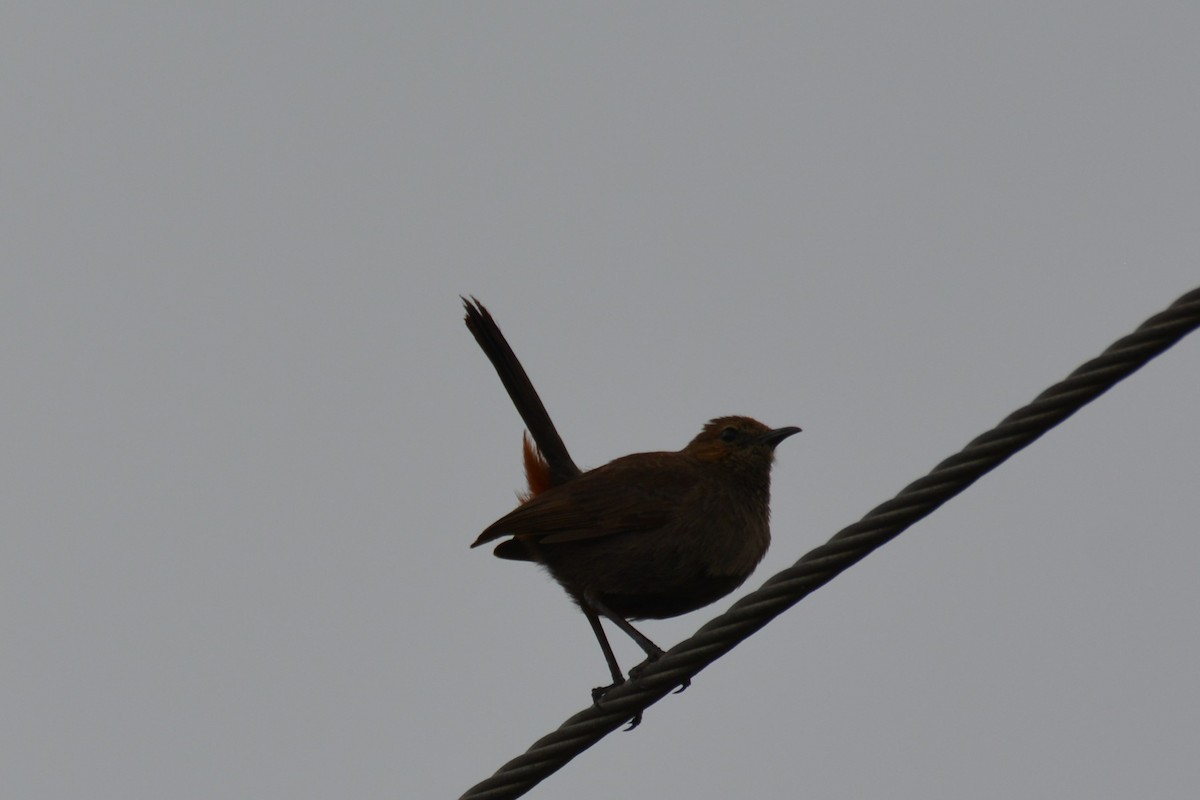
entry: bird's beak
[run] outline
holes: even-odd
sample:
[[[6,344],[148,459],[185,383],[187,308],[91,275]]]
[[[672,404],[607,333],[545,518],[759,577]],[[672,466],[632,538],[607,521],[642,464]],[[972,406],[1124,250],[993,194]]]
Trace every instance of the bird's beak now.
[[[761,435],[760,442],[768,445],[773,448],[785,439],[797,433],[801,432],[801,428],[794,426],[788,426],[771,430]]]

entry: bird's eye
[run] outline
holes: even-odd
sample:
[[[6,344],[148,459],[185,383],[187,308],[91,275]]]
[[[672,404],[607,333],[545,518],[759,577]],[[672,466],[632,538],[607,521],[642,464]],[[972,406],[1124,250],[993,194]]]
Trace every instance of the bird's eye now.
[[[738,437],[739,431],[733,427],[727,427],[722,430],[720,437],[723,442],[734,442]]]

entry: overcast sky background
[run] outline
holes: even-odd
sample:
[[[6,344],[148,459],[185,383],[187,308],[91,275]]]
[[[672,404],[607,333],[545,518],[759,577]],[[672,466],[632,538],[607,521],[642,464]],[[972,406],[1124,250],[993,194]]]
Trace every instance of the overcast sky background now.
[[[709,417],[736,412],[805,431],[781,446],[774,476],[774,548],[743,590],[709,609],[643,629],[666,648],[1200,282],[1200,7],[1191,3],[865,2],[738,7],[698,4],[217,3],[23,3],[0,12],[0,216],[3,445],[0,516],[0,794],[14,798],[454,798],[585,705],[607,671],[584,618],[539,570],[467,548],[479,531],[514,506],[522,423],[461,321],[460,293],[486,302],[530,372],[577,462],[593,467],[630,451],[681,448]],[[639,731],[611,735],[528,795],[550,797],[1187,797],[1200,785],[1200,454],[1200,338],[1191,337],[898,539],[777,620],[648,713]],[[627,667],[640,653],[613,637]]]

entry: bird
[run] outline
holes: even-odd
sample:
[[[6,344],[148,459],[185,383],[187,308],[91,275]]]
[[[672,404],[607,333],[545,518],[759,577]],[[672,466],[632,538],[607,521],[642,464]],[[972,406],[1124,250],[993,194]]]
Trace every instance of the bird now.
[[[648,663],[661,657],[665,652],[631,624],[630,620],[670,618],[701,608],[731,593],[747,579],[764,556],[770,544],[769,515],[770,473],[776,446],[802,429],[792,426],[773,428],[746,416],[714,417],[682,450],[631,454],[586,472],[575,465],[532,384],[489,312],[478,300],[463,298],[467,326],[492,363],[531,434],[523,438],[523,457],[528,487],[519,506],[487,527],[470,546],[477,547],[500,539],[493,552],[500,558],[541,564],[563,587],[588,620],[605,658],[613,682],[591,692],[595,702],[626,680],[600,622],[602,616],[628,635],[646,653]],[[641,721],[640,711],[629,724],[632,729]]]
[[[649,452],[625,456],[554,486],[547,486],[541,460],[526,441],[527,500],[478,534],[472,548],[502,538],[493,553],[500,558],[539,563],[558,581],[591,622],[610,668],[614,683],[595,692],[599,696],[625,680],[599,627],[599,617],[607,618],[635,641],[652,661],[664,652],[629,622],[633,620],[670,618],[701,608],[731,593],[747,579],[769,549],[769,474],[777,444],[801,430],[793,426],[773,429],[747,416],[728,416],[712,419],[681,451]]]

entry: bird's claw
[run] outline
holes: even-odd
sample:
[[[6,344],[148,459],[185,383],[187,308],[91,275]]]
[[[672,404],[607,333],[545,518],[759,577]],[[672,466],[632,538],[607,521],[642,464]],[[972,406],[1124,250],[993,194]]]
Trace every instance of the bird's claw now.
[[[646,660],[629,670],[629,679],[634,680],[640,678],[648,666],[663,656],[666,652],[661,651],[649,654]],[[625,683],[626,679],[622,678],[607,686],[592,688],[591,694],[594,706],[599,707],[609,691]],[[628,722],[628,726],[622,729],[627,732],[636,728],[642,723],[643,713],[640,709]],[[682,682],[673,693],[677,694],[682,692],[692,684],[690,678],[684,678]]]
[[[606,686],[600,687],[596,687],[591,690],[591,694],[594,705],[599,706],[604,697],[609,691],[625,682],[623,679]]]
[[[593,688],[591,692],[593,703],[596,707],[600,706],[606,694],[614,688],[625,683],[624,678],[607,686]],[[643,713],[640,709],[633,717],[628,720],[628,727],[622,729],[627,732],[632,730],[640,725],[642,720]]]

